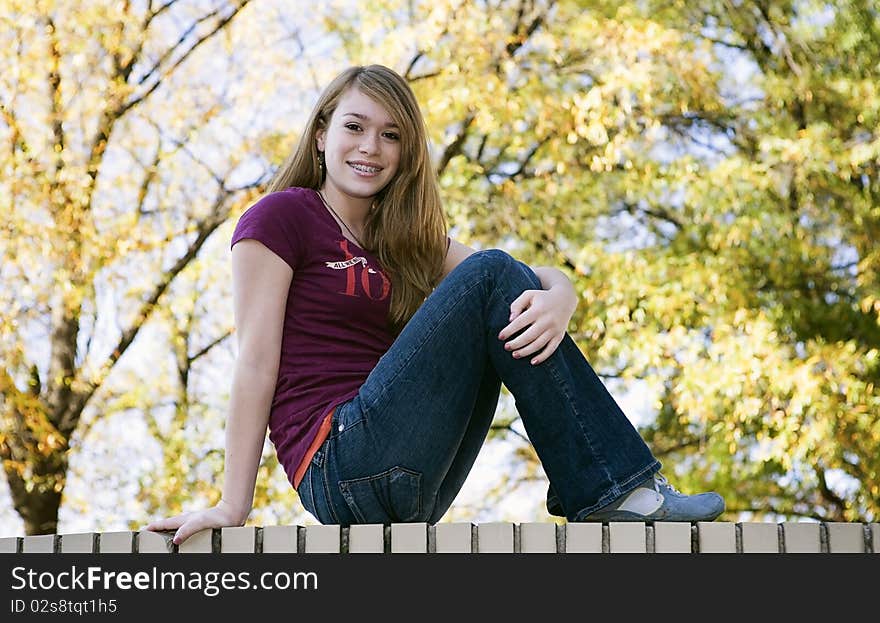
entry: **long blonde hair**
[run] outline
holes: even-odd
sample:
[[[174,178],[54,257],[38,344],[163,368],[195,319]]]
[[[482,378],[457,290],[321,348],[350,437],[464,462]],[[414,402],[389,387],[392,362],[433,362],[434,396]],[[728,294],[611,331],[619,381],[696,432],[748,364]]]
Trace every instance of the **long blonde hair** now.
[[[325,129],[343,94],[353,86],[383,106],[399,127],[401,148],[399,166],[394,176],[377,196],[365,222],[363,241],[367,249],[375,255],[392,283],[389,325],[395,335],[401,330],[435,287],[440,277],[447,249],[447,229],[436,176],[429,155],[425,123],[414,94],[405,79],[392,70],[382,65],[350,67],[337,76],[326,88],[318,99],[296,148],[283,164],[269,183],[268,192],[275,192],[293,186],[318,190],[324,182],[324,169],[320,166],[316,138],[318,130]]]

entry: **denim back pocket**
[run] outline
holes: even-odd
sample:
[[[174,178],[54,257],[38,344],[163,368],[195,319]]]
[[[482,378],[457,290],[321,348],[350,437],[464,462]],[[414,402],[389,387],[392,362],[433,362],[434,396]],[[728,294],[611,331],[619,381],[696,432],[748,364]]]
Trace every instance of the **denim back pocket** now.
[[[403,467],[396,466],[379,474],[372,476],[340,481],[339,488],[342,495],[358,523],[401,523],[418,521],[421,514],[421,474]]]

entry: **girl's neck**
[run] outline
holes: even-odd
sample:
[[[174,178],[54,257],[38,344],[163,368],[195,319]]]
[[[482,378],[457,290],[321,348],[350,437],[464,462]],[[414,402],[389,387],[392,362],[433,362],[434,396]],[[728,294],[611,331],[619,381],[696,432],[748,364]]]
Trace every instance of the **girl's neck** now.
[[[355,198],[347,195],[339,191],[331,184],[326,183],[320,187],[319,191],[327,202],[340,218],[344,219],[348,226],[357,231],[362,231],[368,214],[373,201],[372,197],[366,198]]]

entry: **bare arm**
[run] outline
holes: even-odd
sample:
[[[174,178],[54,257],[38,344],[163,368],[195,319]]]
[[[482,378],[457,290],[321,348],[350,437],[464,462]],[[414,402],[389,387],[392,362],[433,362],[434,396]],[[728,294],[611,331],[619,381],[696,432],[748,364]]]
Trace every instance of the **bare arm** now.
[[[474,249],[460,243],[454,239],[450,239],[450,243],[444,263],[443,270],[440,280],[441,281],[456,267],[467,257],[476,252]]]
[[[177,530],[173,541],[179,544],[195,533],[206,528],[243,525],[252,507],[255,483],[268,423],[269,412],[278,374],[285,307],[293,272],[289,265],[256,240],[246,239],[233,246],[232,255],[234,310],[239,352],[235,364],[226,429],[225,476],[221,501],[214,507],[153,522],[146,527],[150,530]]]
[[[225,476],[222,499],[238,512],[238,516],[242,525],[252,507],[255,482],[267,428],[269,413],[278,373],[285,306],[293,271],[284,261],[256,240],[245,239],[235,245],[232,250],[234,310],[239,352],[235,364],[226,433]]]

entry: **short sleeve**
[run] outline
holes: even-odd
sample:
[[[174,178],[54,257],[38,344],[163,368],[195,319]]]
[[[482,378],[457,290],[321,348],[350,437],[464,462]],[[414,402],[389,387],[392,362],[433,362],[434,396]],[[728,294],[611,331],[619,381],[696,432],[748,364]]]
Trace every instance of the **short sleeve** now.
[[[253,239],[260,242],[283,260],[295,270],[300,265],[305,254],[302,234],[296,218],[300,212],[299,198],[293,193],[282,190],[265,196],[248,208],[240,217],[232,236],[230,248],[243,239]]]

